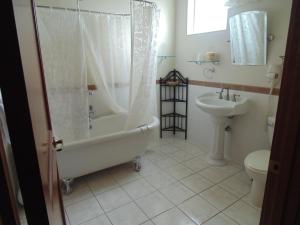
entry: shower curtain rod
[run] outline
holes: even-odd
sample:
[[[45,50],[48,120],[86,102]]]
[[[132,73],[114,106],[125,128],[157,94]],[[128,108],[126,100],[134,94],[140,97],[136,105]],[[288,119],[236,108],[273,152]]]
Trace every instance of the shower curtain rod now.
[[[142,2],[150,4],[156,4],[154,2],[143,0],[134,0],[132,1]]]
[[[78,9],[80,10],[72,8],[55,7],[47,6],[37,5],[34,7],[43,8],[52,9],[63,10],[67,10],[76,12],[78,11],[82,12],[86,12],[100,14],[110,15],[125,16],[131,16],[131,14],[123,14],[113,13],[103,12],[90,10]]]
[[[99,11],[87,10],[76,8],[78,9],[72,8],[55,7],[49,6],[39,5],[35,5],[35,7],[42,8],[55,9],[60,10],[64,10],[75,11],[86,12],[100,14],[110,15],[125,16],[131,16],[131,15],[129,12],[128,14],[114,13],[103,12]],[[150,4],[152,5],[156,5],[155,3],[150,1],[144,0],[131,0],[134,1],[144,3]]]

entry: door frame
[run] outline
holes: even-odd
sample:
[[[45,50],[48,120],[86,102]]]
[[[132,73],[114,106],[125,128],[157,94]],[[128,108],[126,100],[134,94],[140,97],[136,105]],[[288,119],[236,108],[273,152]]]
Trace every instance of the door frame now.
[[[7,72],[0,76],[0,85],[9,133],[16,167],[20,190],[22,194],[27,221],[29,225],[50,225],[49,222],[43,190],[41,175],[39,169],[37,154],[29,106],[24,75],[21,58],[12,0],[6,0],[2,2],[6,12],[6,16],[3,34],[5,34],[3,42],[8,50],[4,58],[2,69]]]
[[[300,98],[300,22],[300,0],[294,0],[292,6],[285,59],[277,115],[273,141],[268,175],[267,180],[261,219],[260,225],[291,225],[300,223]]]

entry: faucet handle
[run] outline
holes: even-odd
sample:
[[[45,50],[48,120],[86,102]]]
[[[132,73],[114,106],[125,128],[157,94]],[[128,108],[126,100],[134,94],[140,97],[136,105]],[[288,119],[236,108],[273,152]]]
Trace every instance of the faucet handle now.
[[[237,100],[236,96],[237,97],[241,97],[240,96],[239,94],[235,94],[231,95],[233,96],[233,102],[236,102]]]
[[[215,92],[219,95],[219,99],[223,99],[223,91],[219,92]]]
[[[227,90],[226,95],[226,100],[229,101],[230,99],[230,89],[228,88],[224,88]]]

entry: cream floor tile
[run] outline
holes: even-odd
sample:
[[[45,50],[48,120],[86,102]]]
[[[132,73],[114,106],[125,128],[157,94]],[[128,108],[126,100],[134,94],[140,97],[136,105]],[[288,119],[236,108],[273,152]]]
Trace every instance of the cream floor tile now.
[[[200,196],[207,200],[210,203],[215,207],[220,210],[222,210],[229,206],[238,200],[238,198],[228,192],[217,186],[213,186],[213,187],[201,193],[200,192]]]
[[[111,190],[103,193],[97,196],[97,199],[100,204],[104,210],[106,212],[110,211],[128,203],[132,201],[131,199],[125,191],[120,188],[116,188],[116,189]]]
[[[234,195],[238,197],[242,197],[249,193],[250,191],[251,185],[249,181],[250,180],[243,179],[241,174],[237,174],[237,175],[231,177],[227,179],[221,183],[220,184],[221,187],[229,192]]]
[[[74,181],[73,186],[72,185],[73,191],[69,194],[65,195],[64,193],[63,197],[64,205],[67,206],[81,201],[89,198],[93,197],[93,195],[90,189],[85,181],[79,179]]]
[[[157,191],[149,195],[143,197],[137,200],[136,201],[137,205],[142,209],[149,218],[153,218],[155,216],[172,208],[173,206],[174,205],[161,194]]]
[[[200,156],[205,157],[207,153],[201,148],[198,146],[191,144],[187,142],[183,143],[177,144],[175,144],[175,146],[195,156],[202,155]]]
[[[187,215],[197,224],[201,224],[211,218],[216,215],[219,211],[205,200],[199,196],[198,195],[186,201],[180,205],[179,206],[180,209]]]
[[[119,208],[112,211],[107,214],[109,218],[113,225],[139,225],[147,221],[148,219],[144,213],[137,207],[135,203],[132,202]]]
[[[183,138],[172,137],[165,140],[168,140],[168,143],[175,146],[181,146],[185,144],[186,143],[188,143],[188,141]]]
[[[219,167],[210,167],[206,169],[200,171],[199,174],[209,180],[215,183],[217,183],[239,172],[241,170],[235,166],[229,165],[225,165],[227,166]]]
[[[214,185],[214,184],[200,175],[198,174],[194,174],[181,180],[182,183],[187,187],[196,193],[199,193],[209,188]]]
[[[183,162],[194,158],[195,156],[185,151],[177,151],[177,152],[170,154],[170,157],[174,158],[175,160],[179,162]]]
[[[177,205],[190,198],[196,194],[182,184],[178,182],[176,182],[164,188],[160,189],[160,192],[166,196],[170,201],[176,205]]]
[[[144,176],[150,175],[154,173],[156,173],[160,171],[160,168],[158,167],[153,163],[151,161],[142,159],[141,170],[139,171],[139,175]]]
[[[140,179],[126,184],[122,186],[125,191],[134,199],[137,199],[155,191],[154,187],[148,183],[145,179]]]
[[[141,225],[154,225],[154,223],[153,222],[149,220],[149,221],[146,222]]]
[[[166,172],[175,178],[179,180],[192,174],[193,172],[193,171],[186,167],[180,164],[173,166],[168,168],[166,171]]]
[[[95,198],[90,198],[71,205],[65,208],[67,214],[71,225],[77,225],[92,219],[104,213],[100,206],[98,202]]]
[[[258,210],[261,210],[261,208],[256,206],[256,205],[253,204],[251,198],[250,197],[250,193],[249,193],[243,197],[242,200],[246,203],[250,205]]]
[[[138,179],[141,178],[141,177],[138,172],[135,171],[132,165],[130,166],[127,164],[123,164],[125,165],[122,165],[112,169],[111,173],[113,177],[120,185],[125,184]]]
[[[170,154],[174,153],[178,151],[179,151],[181,150],[176,147],[172,145],[168,144],[166,145],[162,145],[154,149],[157,150],[165,154]]]
[[[170,210],[161,214],[153,219],[152,220],[155,224],[156,225],[195,225],[195,223],[178,209],[179,208],[174,208]]]
[[[157,162],[165,159],[169,157],[166,154],[162,153],[157,150],[156,152],[155,149],[153,150],[147,151],[145,157],[148,161],[149,160],[154,163],[158,163]]]
[[[118,184],[113,178],[112,174],[107,170],[104,172],[100,172],[90,175],[86,177],[86,181],[88,184],[88,185],[94,194],[97,195],[109,190],[110,190],[119,186]]]
[[[242,225],[258,225],[260,220],[260,210],[254,208],[247,204],[242,201],[238,201],[238,202],[228,208],[224,211],[225,214],[230,217],[237,222]]]
[[[239,173],[234,176],[241,181],[250,185],[251,185],[251,181],[252,182],[250,178],[244,170]]]
[[[221,213],[211,219],[204,223],[203,225],[239,225],[231,219],[225,215]]]
[[[158,160],[155,162],[153,163],[156,165],[162,170],[164,170],[172,166],[174,166],[178,164],[179,162],[174,159],[170,157],[165,158],[160,160]]]
[[[207,148],[200,146],[193,145],[188,147],[184,150],[196,156],[203,157],[201,158],[206,159],[207,156],[209,151]]]
[[[159,172],[161,173],[152,174],[144,178],[153,186],[158,189],[169,185],[177,181],[176,180],[176,179],[165,173]]]
[[[183,162],[183,166],[184,165],[189,168],[195,172],[197,172],[206,168],[210,167],[210,164],[206,162],[206,161],[199,157],[192,159],[188,161]]]
[[[98,217],[87,222],[85,222],[79,225],[112,225],[106,215],[102,215]]]

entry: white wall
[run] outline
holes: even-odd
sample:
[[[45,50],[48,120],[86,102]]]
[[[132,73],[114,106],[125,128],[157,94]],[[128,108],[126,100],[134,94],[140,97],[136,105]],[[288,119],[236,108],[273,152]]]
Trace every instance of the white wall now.
[[[156,2],[161,12],[160,15],[160,20],[159,43],[159,55],[164,55],[171,56],[175,55],[175,15],[176,11],[175,8],[176,4],[175,0],[155,0],[152,2]],[[130,0],[80,0],[79,3],[81,9],[105,12],[116,13],[130,13]],[[77,0],[35,0],[37,5],[50,6],[62,7],[73,8],[77,8]],[[175,63],[175,58],[169,58],[158,65],[158,78],[164,75],[171,70],[174,69]]]
[[[184,76],[194,80],[199,80],[223,82],[268,87],[268,82],[265,76],[267,68],[266,66],[232,66],[230,59],[230,46],[227,42],[229,39],[229,30],[188,36],[186,34],[186,16],[187,0],[155,0],[161,10],[160,33],[161,37],[159,51],[159,55],[176,55],[176,68],[183,73]],[[242,163],[246,155],[252,151],[263,148],[268,148],[266,128],[266,118],[268,114],[272,114],[276,106],[277,97],[271,97],[272,106],[270,111],[268,104],[268,95],[243,92],[239,92],[241,95],[249,98],[251,102],[251,108],[247,115],[234,118],[231,122],[232,129],[232,133],[227,136],[226,152],[228,157],[240,163]],[[262,0],[257,3],[244,5],[230,10],[230,15],[241,11],[257,9],[268,11],[269,24],[269,33],[275,34],[275,40],[269,44],[268,53],[268,63],[280,63],[279,55],[284,55],[288,26],[289,17],[291,4],[291,0]],[[189,140],[197,144],[210,148],[212,144],[212,128],[208,115],[200,111],[195,105],[195,98],[200,95],[206,92],[213,92],[217,91],[216,89],[196,86],[191,86],[190,90],[189,119]],[[81,9],[118,13],[130,13],[130,0],[84,0],[80,2]],[[199,66],[186,61],[194,59],[195,55],[199,53],[204,53],[207,51],[215,51],[219,53],[221,57],[221,64],[215,66],[216,72],[209,77],[203,76],[203,70],[212,65],[205,65]],[[36,0],[37,4],[64,7],[76,8],[76,0]],[[171,58],[159,64],[159,68],[158,77],[163,76],[173,68],[175,64],[175,60]]]
[[[269,86],[266,76],[267,66],[235,66],[231,64],[230,49],[228,30],[187,36],[186,34],[187,12],[187,0],[177,0],[176,31],[176,69],[182,72],[184,76],[194,80],[212,81],[226,83],[231,83],[267,87]],[[270,97],[270,105],[268,95],[245,92],[232,91],[250,99],[251,105],[249,112],[245,115],[236,117],[230,121],[232,129],[232,133],[226,133],[226,153],[227,157],[241,164],[248,153],[256,150],[269,148],[268,144],[266,124],[267,115],[274,114],[277,106],[278,97]],[[291,0],[262,0],[258,2],[230,9],[229,14],[232,15],[238,12],[250,10],[266,10],[268,13],[268,23],[269,29],[268,34],[275,34],[275,40],[269,44],[268,51],[268,64],[281,62],[278,56],[284,55],[288,28],[291,4]],[[212,148],[212,125],[210,121],[209,115],[201,111],[195,104],[195,98],[206,92],[215,92],[219,90],[212,88],[196,86],[191,86],[189,100],[189,138],[191,142],[207,147],[208,149]],[[221,62],[219,65],[215,65],[216,72],[205,76],[203,72],[205,68],[209,68],[214,65],[206,64],[200,66],[186,61],[193,60],[198,53],[204,53],[208,51],[215,51],[220,54]]]
[[[267,66],[234,66],[231,62],[230,45],[227,41],[230,39],[229,30],[214,32],[186,36],[187,25],[187,0],[177,0],[176,31],[176,68],[181,71],[188,73],[189,78],[195,80],[203,80],[251,85],[260,86],[269,86],[268,81],[265,75],[267,70]],[[229,10],[229,16],[241,11],[254,10],[264,10],[268,12],[268,34],[275,34],[275,40],[269,43],[268,52],[268,64],[281,63],[279,56],[285,54],[286,39],[291,5],[291,0],[262,0],[257,3],[248,4],[241,7],[233,8]],[[186,61],[193,60],[198,53],[204,53],[208,51],[215,51],[220,54],[221,61],[220,65],[216,66],[215,65],[216,71],[209,79],[203,75],[203,69],[211,65],[205,65],[199,66]],[[212,18],[207,19],[213,19],[214,15],[212,15]]]

